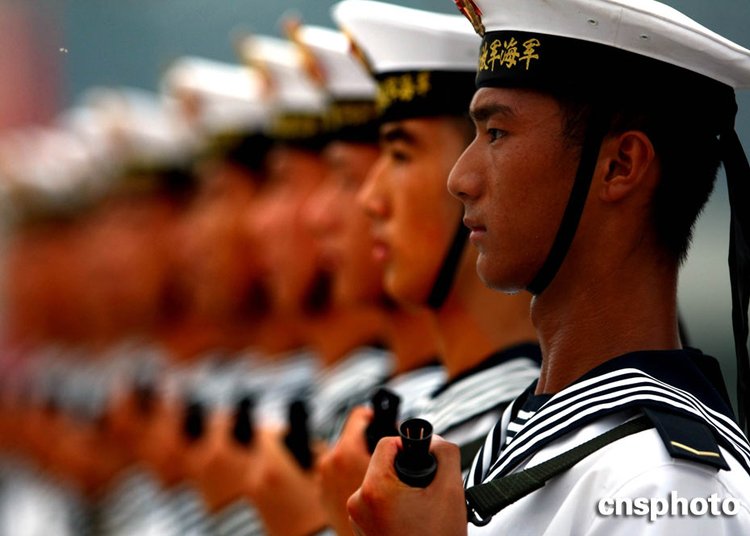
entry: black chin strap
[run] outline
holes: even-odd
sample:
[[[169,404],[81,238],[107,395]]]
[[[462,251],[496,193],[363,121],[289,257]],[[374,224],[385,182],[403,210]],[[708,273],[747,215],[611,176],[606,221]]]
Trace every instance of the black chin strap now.
[[[750,378],[750,360],[747,347],[748,333],[748,306],[750,298],[750,245],[747,241],[750,237],[750,212],[747,207],[747,203],[750,198],[750,166],[735,130],[731,130],[721,136],[722,158],[726,173],[731,211],[729,251],[728,257],[732,298],[732,316],[737,368],[738,410],[739,424],[746,434],[750,434],[748,390],[748,382]]]
[[[430,309],[439,309],[443,305],[449,294],[456,276],[460,262],[467,240],[469,234],[469,230],[459,219],[459,224],[454,234],[452,242],[447,252],[429,296],[427,300],[427,304]]]
[[[556,235],[545,262],[526,289],[534,295],[538,295],[546,288],[556,275],[567,253],[572,242],[583,211],[586,199],[589,191],[602,142],[609,126],[611,115],[603,106],[594,106],[587,129],[582,149],[581,156],[577,172],[563,216]]]

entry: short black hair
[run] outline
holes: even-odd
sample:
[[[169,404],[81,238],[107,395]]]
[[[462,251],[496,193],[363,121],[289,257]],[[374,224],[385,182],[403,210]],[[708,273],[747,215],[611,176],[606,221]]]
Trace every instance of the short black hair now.
[[[718,135],[710,117],[702,118],[696,111],[702,104],[676,95],[669,101],[633,95],[619,100],[609,110],[612,115],[609,134],[617,134],[630,130],[637,130],[646,134],[653,144],[661,170],[660,180],[656,187],[651,208],[651,217],[656,238],[667,254],[679,264],[685,261],[692,240],[694,225],[712,193],[721,159]],[[563,119],[563,136],[570,143],[572,148],[580,151],[593,107],[591,101],[569,93],[552,94],[561,107]]]
[[[615,133],[636,129],[645,133],[652,142],[661,168],[661,177],[655,189],[651,211],[651,216],[657,238],[670,255],[680,263],[684,262],[693,237],[694,225],[712,193],[721,159],[718,137],[707,128],[686,108],[680,111],[668,106],[660,110],[653,108],[641,113],[625,110],[615,115],[611,131]]]

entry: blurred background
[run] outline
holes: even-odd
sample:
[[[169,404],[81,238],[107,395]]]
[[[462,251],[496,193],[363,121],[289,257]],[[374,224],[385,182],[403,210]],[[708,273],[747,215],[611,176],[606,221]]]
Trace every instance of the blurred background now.
[[[0,135],[22,127],[46,125],[75,103],[86,90],[95,86],[125,86],[157,91],[165,67],[179,56],[194,55],[229,62],[238,61],[234,42],[238,36],[253,33],[280,35],[279,21],[284,13],[297,12],[307,23],[332,26],[329,10],[333,0],[133,0],[107,1],[95,0],[0,0]],[[728,276],[726,266],[728,211],[725,182],[722,175],[697,230],[691,255],[683,271],[680,289],[682,313],[690,342],[721,359],[725,372],[733,386],[734,364],[731,330]],[[712,29],[742,45],[750,48],[750,3],[745,0],[665,0],[670,4]],[[750,91],[739,92],[738,130],[746,148],[750,146]],[[401,0],[401,4],[449,13],[455,12],[451,1]]]
[[[0,5],[0,130],[31,124],[44,124],[76,101],[84,91],[93,86],[130,86],[156,91],[164,69],[173,60],[183,55],[195,55],[230,62],[237,61],[233,38],[249,32],[280,35],[279,20],[283,13],[296,12],[308,23],[332,26],[329,10],[333,0],[118,0],[1,0]],[[726,264],[728,218],[725,182],[722,176],[697,231],[691,256],[683,272],[681,287],[682,312],[691,343],[720,358],[729,377],[734,378],[733,344],[731,334],[728,278]],[[750,47],[750,3],[746,0],[666,0],[672,5],[710,28],[746,47]],[[737,128],[746,148],[750,146],[750,90],[739,94],[740,111],[737,118]],[[400,4],[449,13],[455,12],[450,0],[402,0]]]

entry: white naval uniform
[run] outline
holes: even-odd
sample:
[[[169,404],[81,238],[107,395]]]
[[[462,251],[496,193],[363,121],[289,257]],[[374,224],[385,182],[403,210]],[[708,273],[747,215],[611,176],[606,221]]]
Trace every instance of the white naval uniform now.
[[[306,350],[294,352],[271,358],[250,353],[244,355],[241,362],[230,370],[230,374],[236,376],[231,383],[232,396],[241,395],[250,395],[255,401],[252,416],[253,423],[260,426],[282,426],[287,424],[289,407],[293,400],[309,396],[312,381],[319,372],[318,358],[314,353]],[[243,500],[237,500],[212,516],[206,522],[195,526],[208,526],[211,534],[217,536],[263,536],[265,532],[259,513],[253,505]]]
[[[243,499],[238,499],[225,507],[214,515],[212,521],[212,530],[211,534],[214,536],[258,536],[264,534],[264,527],[257,509],[251,504]]]
[[[310,423],[311,432],[314,437],[328,441],[334,441],[350,409],[364,398],[390,374],[394,362],[390,352],[372,347],[361,347],[354,350],[335,363],[319,372],[312,387],[309,400],[311,414]]]
[[[170,514],[167,498],[153,475],[142,467],[129,467],[126,473],[120,476],[115,484],[107,493],[100,506],[101,533],[110,536],[134,536],[140,534],[147,534],[157,536],[170,536],[178,534],[177,529]]]
[[[354,401],[358,401],[388,374],[392,365],[390,353],[374,348],[364,347],[356,350],[328,369],[318,369],[314,354],[304,353],[249,371],[253,375],[245,383],[244,390],[259,390],[262,394],[259,409],[261,422],[279,424],[286,423],[286,410],[294,398],[309,399],[311,404],[311,430],[316,437],[326,438],[332,436]],[[261,536],[266,533],[259,513],[253,505],[243,500],[237,500],[213,516],[212,527],[214,536]],[[270,383],[276,389],[268,389]]]
[[[443,366],[436,362],[393,376],[381,385],[399,397],[399,421],[404,420],[415,416],[423,399],[428,396],[446,382],[446,374]]]
[[[489,435],[467,478],[466,487],[537,465],[613,428],[642,413],[641,407],[668,407],[682,415],[695,415],[721,435],[720,448],[730,470],[721,470],[705,464],[672,457],[657,429],[649,429],[620,439],[585,458],[568,471],[552,479],[543,487],[501,510],[484,526],[469,525],[469,534],[503,534],[545,536],[624,535],[737,536],[750,534],[750,446],[729,416],[731,412],[688,356],[707,357],[694,350],[665,352],[640,352],[623,356],[604,365],[553,396],[530,397],[526,402],[527,414],[521,409],[523,423],[514,430],[511,414],[520,404],[508,408],[495,433]],[[671,492],[678,498],[708,500],[714,493],[716,501],[731,499],[736,507],[736,515],[663,515],[651,521],[648,515],[602,515],[599,511],[599,500],[621,498],[672,499]],[[556,433],[562,433],[562,437],[544,442]],[[689,393],[677,386],[692,387]],[[488,452],[501,445],[500,452]]]
[[[432,424],[434,433],[463,448],[478,439],[485,437],[497,422],[506,406],[522,392],[539,375],[540,351],[536,344],[522,344],[496,353],[484,360],[481,364],[446,383],[417,404],[416,415],[427,420]]]
[[[312,382],[319,370],[319,361],[315,353],[304,350],[294,352],[264,360],[260,365],[251,367],[241,382],[241,390],[257,396],[253,414],[254,421],[261,426],[282,426],[287,423],[289,407],[293,400],[308,397]]]
[[[35,536],[43,534],[53,534],[57,536],[85,536],[91,533],[88,516],[90,508],[82,495],[64,483],[56,480],[45,474],[32,464],[22,458],[13,457],[3,454],[0,458],[0,536]]]

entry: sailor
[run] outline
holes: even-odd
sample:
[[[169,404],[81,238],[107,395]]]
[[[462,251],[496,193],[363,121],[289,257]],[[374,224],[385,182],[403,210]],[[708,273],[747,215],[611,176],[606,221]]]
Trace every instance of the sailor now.
[[[180,360],[169,341],[182,311],[174,305],[183,303],[176,294],[175,247],[166,248],[165,243],[174,247],[184,212],[192,198],[195,183],[191,168],[195,148],[193,136],[173,109],[154,93],[128,88],[99,88],[91,88],[83,97],[81,105],[100,121],[101,135],[109,142],[116,165],[107,181],[101,181],[102,201],[90,215],[87,240],[83,242],[89,277],[96,286],[93,295],[100,316],[96,320],[97,343],[107,357],[146,362],[160,354],[168,366],[162,378],[177,385],[181,381],[174,376],[175,363]],[[154,397],[150,409],[133,421],[131,462],[118,474],[103,498],[99,518],[105,530],[114,533],[130,530],[142,530],[171,516],[173,497],[178,503],[184,495],[176,492],[184,481],[183,455],[187,444],[181,432],[182,397],[178,386],[167,395]],[[111,395],[106,416],[109,423],[118,422],[128,404]],[[108,427],[109,441],[124,446],[116,437],[122,430]],[[161,395],[162,384],[151,386]]]
[[[193,378],[191,392],[202,400],[205,423],[204,437],[191,443],[186,462],[189,479],[198,490],[210,518],[212,533],[227,535],[253,534],[257,517],[244,496],[244,480],[239,477],[249,469],[247,449],[252,437],[252,413],[258,409],[252,402],[276,375],[265,364],[264,330],[268,312],[266,295],[258,267],[263,254],[247,224],[247,212],[252,211],[256,193],[263,185],[265,156],[271,142],[265,133],[271,111],[264,99],[263,78],[247,65],[226,63],[199,57],[186,56],[178,59],[167,69],[162,81],[163,92],[177,99],[184,116],[201,136],[202,150],[197,166],[200,183],[197,195],[186,217],[181,264],[188,297],[188,314],[183,324],[186,331],[199,335],[193,339],[204,353],[202,373]],[[251,390],[245,378],[251,378],[259,387]],[[238,425],[243,431],[239,436],[235,432]]]
[[[368,219],[357,205],[355,197],[370,168],[379,154],[377,143],[377,114],[375,106],[376,85],[367,72],[349,53],[349,42],[343,33],[321,27],[295,25],[292,20],[289,33],[304,58],[303,64],[310,79],[322,84],[329,98],[326,120],[326,135],[328,139],[323,154],[327,169],[323,182],[315,189],[303,207],[303,216],[318,245],[322,263],[332,274],[331,301],[352,317],[356,312],[378,330],[371,332],[377,341],[388,348],[393,358],[393,369],[387,376],[392,379],[408,371],[414,374],[393,383],[394,389],[410,400],[436,387],[443,377],[442,369],[436,362],[436,350],[428,315],[423,311],[406,312],[385,295],[382,283],[382,264],[373,261],[372,252],[373,241],[369,231]],[[355,393],[371,395],[373,385],[386,380],[386,376],[366,378],[367,372],[360,366],[354,367],[353,360],[342,360],[338,366],[329,371],[314,394],[321,399],[321,414],[316,417],[318,422],[329,420],[327,440],[333,442],[347,410],[364,399]],[[337,414],[326,415],[325,406],[336,408]],[[336,390],[341,401],[336,403]]]
[[[262,319],[266,312],[264,294],[259,283],[259,251],[246,228],[244,216],[263,181],[263,163],[270,141],[264,133],[271,112],[262,98],[263,82],[258,73],[244,65],[220,62],[199,57],[187,56],[178,59],[165,71],[161,86],[166,97],[176,100],[183,116],[200,139],[201,150],[195,166],[199,184],[195,197],[183,221],[184,232],[180,235],[179,271],[186,298],[184,318],[180,322],[181,332],[188,332],[186,349],[193,354],[222,352],[228,357],[252,346],[262,330]]]
[[[336,5],[332,14],[366,59],[379,85],[381,153],[358,197],[371,219],[376,245],[374,251],[384,264],[384,283],[388,292],[400,303],[432,309],[448,380],[420,404],[414,412],[431,419],[437,433],[446,435],[466,448],[487,433],[503,408],[537,375],[539,352],[528,316],[527,296],[504,296],[490,292],[478,279],[474,269],[476,250],[467,244],[459,205],[449,195],[444,186],[453,164],[469,142],[471,129],[465,112],[472,94],[475,63],[471,56],[478,45],[477,37],[460,25],[455,15],[445,15],[374,2],[351,0]]]
[[[269,250],[268,279],[274,308],[285,315],[289,324],[299,330],[301,340],[309,345],[319,358],[321,369],[312,379],[311,391],[305,396],[310,419],[310,435],[313,440],[327,442],[333,437],[347,410],[387,376],[392,368],[392,355],[381,347],[385,315],[374,303],[337,300],[331,289],[331,268],[322,262],[319,246],[308,223],[308,208],[327,173],[327,166],[319,151],[328,143],[332,122],[351,116],[362,122],[362,112],[373,114],[363,103],[363,84],[353,86],[352,100],[328,116],[328,96],[323,87],[309,79],[303,67],[305,55],[296,44],[253,35],[243,46],[244,56],[254,65],[267,69],[278,109],[270,131],[277,142],[269,153],[269,182],[262,198],[267,208],[258,215],[258,233]],[[307,507],[316,488],[310,460],[296,456],[299,468],[286,450],[279,431],[264,426],[253,445],[254,468],[250,493],[259,509],[269,532],[289,534],[298,532],[303,523],[311,523],[309,530],[318,529],[324,522],[319,508],[312,518],[303,512],[290,513],[290,508]],[[287,493],[270,492],[270,481],[276,482],[276,489],[283,489],[283,482],[296,482],[293,492],[302,493],[307,500],[293,501]],[[365,84],[364,91],[372,93],[372,86]],[[293,427],[285,433],[296,433]]]
[[[303,25],[291,20],[287,23],[289,36],[297,46],[302,59],[302,68],[311,82],[321,87],[329,98],[324,118],[327,141],[322,153],[326,167],[325,176],[302,205],[302,215],[319,249],[322,266],[331,272],[331,303],[338,316],[332,318],[339,333],[336,337],[361,345],[326,367],[315,383],[310,397],[312,430],[331,445],[349,408],[371,398],[376,385],[384,381],[401,399],[401,407],[410,412],[409,403],[435,388],[443,379],[443,372],[435,358],[436,349],[429,314],[422,310],[408,311],[397,306],[385,295],[382,282],[382,264],[373,261],[368,219],[356,202],[356,195],[372,164],[378,156],[375,98],[376,85],[365,69],[348,53],[349,43],[343,33],[320,27]],[[322,510],[319,501],[310,500],[293,503],[286,499],[280,508],[263,510],[264,519],[279,533],[291,533],[292,529],[283,524],[300,517],[299,509]],[[369,362],[366,336],[385,346],[393,356],[393,369],[390,375],[376,373]],[[274,479],[275,495],[285,497],[297,490],[284,490],[280,482],[293,483],[293,478],[279,479]],[[284,466],[291,474],[300,472],[298,467],[282,463],[271,469],[277,472]],[[320,496],[318,481],[307,492],[310,497]],[[321,455],[317,467],[326,466]],[[336,526],[336,520],[328,519],[327,524]],[[321,527],[309,526],[308,531]],[[328,470],[336,470],[334,463]]]
[[[110,449],[98,443],[97,421],[101,408],[101,391],[95,381],[94,364],[84,359],[90,355],[85,349],[89,331],[86,324],[88,310],[81,299],[88,285],[82,265],[79,247],[85,235],[84,223],[91,199],[87,196],[87,182],[94,167],[92,150],[72,131],[60,126],[7,132],[0,144],[0,166],[4,169],[6,213],[4,224],[7,244],[2,283],[6,314],[2,335],[4,348],[2,398],[3,412],[14,418],[6,419],[1,457],[3,494],[0,498],[0,530],[28,534],[41,529],[40,519],[47,519],[51,530],[61,534],[84,533],[89,530],[96,497],[109,478]]]
[[[750,53],[658,1],[496,1],[459,2],[459,6],[484,40],[479,53],[477,91],[470,106],[477,136],[458,161],[449,180],[449,190],[465,204],[464,220],[479,251],[477,270],[487,285],[505,292],[527,290],[533,294],[532,316],[545,355],[539,380],[509,407],[476,457],[465,484],[471,534],[746,534],[750,526],[750,450],[745,434],[737,424],[716,361],[698,350],[682,347],[677,328],[676,295],[678,268],[685,257],[695,219],[710,193],[720,161],[725,164],[732,205],[732,236],[730,253],[739,362],[739,422],[746,427],[747,335],[746,310],[747,213],[736,204],[747,198],[748,163],[734,130],[735,90],[750,85]],[[350,514],[362,534],[462,534],[467,532],[461,506],[456,448],[438,439],[432,446],[440,468],[427,496],[387,484],[398,442],[382,441],[362,486],[350,502]],[[608,508],[615,501],[668,501],[666,513]],[[708,511],[709,500],[722,506]]]
[[[448,378],[444,384],[417,403],[405,417],[417,415],[432,420],[436,431],[462,446],[465,468],[504,408],[538,373],[539,352],[528,316],[528,297],[495,295],[483,286],[474,269],[476,251],[467,244],[459,205],[447,194],[445,186],[451,167],[470,140],[471,127],[465,113],[473,91],[474,63],[471,57],[478,44],[477,38],[458,24],[459,18],[374,2],[343,2],[334,8],[333,17],[353,41],[355,49],[367,63],[379,85],[381,153],[359,195],[359,201],[371,219],[376,245],[373,252],[384,267],[384,285],[392,297],[404,306],[428,308],[432,312]],[[369,455],[360,439],[373,414],[361,409],[353,411],[343,435],[330,456],[324,486],[338,492],[338,519],[346,520],[346,493],[355,491],[353,472],[361,480]]]

